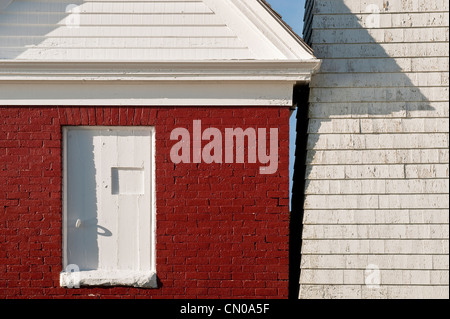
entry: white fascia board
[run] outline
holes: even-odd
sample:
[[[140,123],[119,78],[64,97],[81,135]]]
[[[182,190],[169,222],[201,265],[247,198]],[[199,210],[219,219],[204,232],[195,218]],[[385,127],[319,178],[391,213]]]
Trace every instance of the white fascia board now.
[[[151,82],[94,82],[90,81],[76,82],[61,81],[41,82],[34,81],[32,82],[0,83],[0,105],[13,106],[117,106],[292,106],[293,88],[296,82],[292,81],[273,82],[267,81],[211,81]]]
[[[33,105],[82,105],[115,106],[123,105],[134,106],[276,106],[292,106],[293,86],[297,83],[310,83],[311,75],[320,66],[320,60],[313,59],[301,61],[225,61],[189,62],[70,62],[0,61],[0,105],[20,106]]]
[[[232,61],[184,62],[175,61],[159,62],[120,62],[116,61],[106,62],[68,62],[56,61],[46,62],[24,61],[0,61],[0,83],[4,81],[53,81],[177,81],[296,81],[309,82],[312,74],[320,66],[320,60],[314,59],[307,60],[245,61]]]

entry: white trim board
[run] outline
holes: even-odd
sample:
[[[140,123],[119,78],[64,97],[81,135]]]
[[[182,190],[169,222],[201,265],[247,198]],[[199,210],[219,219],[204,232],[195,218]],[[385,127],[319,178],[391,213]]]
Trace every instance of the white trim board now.
[[[312,75],[320,65],[320,59],[307,60],[265,61],[218,61],[198,62],[194,61],[184,62],[177,61],[167,62],[78,62],[67,63],[62,61],[42,62],[20,61],[0,61],[0,105],[116,105],[137,105],[160,106],[172,105],[183,106],[218,106],[274,105],[285,106],[292,106],[293,86],[297,83],[309,83]]]
[[[41,83],[0,84],[0,105],[11,106],[54,106],[58,105],[75,106],[89,105],[102,106],[229,106],[292,106],[293,87],[296,82],[273,82],[269,81],[253,82],[227,82],[205,81],[203,82],[191,82],[144,83],[140,82],[131,84],[102,82],[62,83],[55,82]]]
[[[9,82],[14,81],[126,81],[250,81],[310,81],[312,73],[318,69],[321,61],[316,59],[308,60],[294,60],[276,61],[272,60],[248,61],[170,61],[166,62],[156,61],[146,61],[124,62],[117,61],[101,62],[73,61],[69,63],[62,61],[41,62],[35,61],[0,61],[0,84],[5,81]]]

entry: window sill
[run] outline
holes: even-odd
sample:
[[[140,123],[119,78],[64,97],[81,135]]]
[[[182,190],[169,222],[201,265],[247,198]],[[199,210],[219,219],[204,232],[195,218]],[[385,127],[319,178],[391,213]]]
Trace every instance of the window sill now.
[[[89,271],[69,272],[60,272],[60,286],[68,288],[78,288],[82,286],[130,286],[140,288],[158,288],[157,283],[156,271],[116,271],[94,270]]]

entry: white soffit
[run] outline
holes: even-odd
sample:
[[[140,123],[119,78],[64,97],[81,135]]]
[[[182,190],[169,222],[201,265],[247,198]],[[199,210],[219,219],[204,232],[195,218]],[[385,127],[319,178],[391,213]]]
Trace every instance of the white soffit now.
[[[172,89],[181,93],[171,102],[167,96],[158,96],[157,90],[147,90],[154,93],[138,92],[138,96],[128,104],[151,105],[162,104],[166,105],[186,100],[191,101],[190,95],[198,97],[199,104],[228,105],[242,104],[269,105],[280,103],[285,106],[292,102],[292,87],[296,82],[310,82],[311,75],[321,63],[313,56],[310,48],[261,0],[135,0],[131,1],[109,0],[21,0],[7,1],[1,0],[0,8],[0,105],[17,105],[34,100],[34,104],[74,103],[73,99],[62,96],[54,90],[38,90],[36,84],[42,85],[42,81],[52,81],[58,84],[68,96],[75,96],[69,91],[76,90],[86,91],[85,83],[102,87],[99,91],[106,95],[95,95],[90,101],[79,95],[78,104],[91,104],[93,98],[98,101],[116,95],[107,92],[107,87],[122,86],[122,92],[130,82],[142,88],[163,82],[169,85],[164,91]],[[211,97],[201,97],[201,88],[205,81],[216,84],[217,101],[211,102]],[[259,93],[252,97],[245,92],[233,93],[231,89],[252,83],[253,88],[248,91],[255,93],[256,86],[264,82]],[[181,87],[187,82],[197,82],[195,92],[186,96],[181,95],[186,90]],[[113,104],[126,104],[128,93],[117,98]],[[264,91],[270,83],[275,86],[268,93]],[[227,93],[220,94],[220,87]],[[174,88],[174,81],[179,87]]]

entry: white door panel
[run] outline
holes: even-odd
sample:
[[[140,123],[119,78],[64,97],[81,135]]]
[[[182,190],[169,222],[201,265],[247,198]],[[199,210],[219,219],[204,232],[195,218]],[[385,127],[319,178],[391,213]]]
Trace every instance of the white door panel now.
[[[77,264],[81,270],[107,270],[146,271],[151,269],[152,261],[152,182],[152,131],[148,128],[96,128],[74,127],[66,130],[66,249],[66,264]]]

